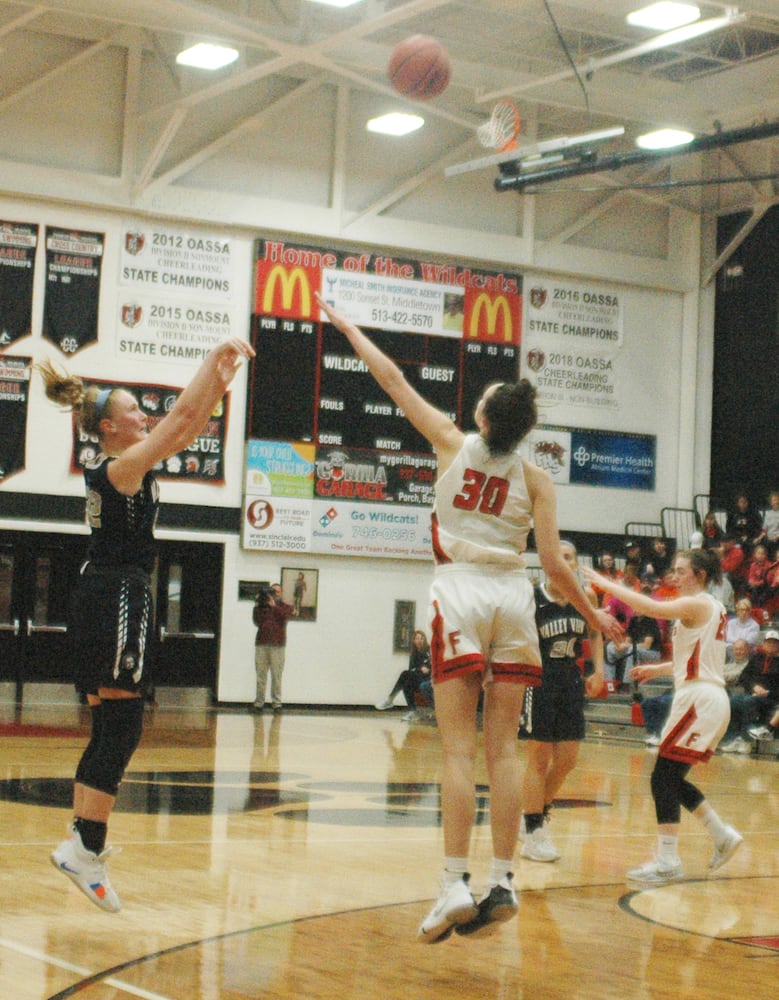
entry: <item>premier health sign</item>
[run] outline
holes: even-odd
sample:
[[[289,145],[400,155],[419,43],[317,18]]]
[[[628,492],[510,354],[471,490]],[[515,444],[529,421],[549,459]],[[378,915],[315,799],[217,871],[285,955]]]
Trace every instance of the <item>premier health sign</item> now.
[[[656,465],[656,437],[629,433],[540,425],[529,435],[530,461],[550,472],[554,481],[561,484],[601,486],[624,489],[654,490]]]

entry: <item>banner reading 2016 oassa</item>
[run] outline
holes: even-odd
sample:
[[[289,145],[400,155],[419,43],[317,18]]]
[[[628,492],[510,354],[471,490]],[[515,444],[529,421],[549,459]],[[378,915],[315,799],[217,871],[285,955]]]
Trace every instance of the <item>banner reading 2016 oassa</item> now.
[[[430,557],[430,519],[436,463],[430,446],[377,384],[344,337],[319,315],[314,296],[315,290],[358,325],[363,326],[423,396],[466,430],[472,427],[472,412],[485,384],[518,378],[522,315],[522,279],[520,275],[357,251],[345,252],[259,239],[255,249],[253,340],[257,354],[248,412],[249,440],[242,539],[245,548],[415,559]]]

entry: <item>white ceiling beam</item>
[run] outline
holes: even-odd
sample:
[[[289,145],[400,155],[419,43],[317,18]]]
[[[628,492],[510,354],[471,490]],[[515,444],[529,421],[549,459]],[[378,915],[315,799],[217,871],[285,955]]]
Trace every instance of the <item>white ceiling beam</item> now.
[[[12,104],[35,93],[65,74],[69,74],[79,65],[93,58],[102,51],[114,43],[111,39],[106,39],[89,46],[76,55],[64,61],[54,68],[0,100],[0,113],[4,111]]]
[[[321,81],[310,80],[295,88],[273,103],[264,107],[262,111],[246,118],[215,140],[207,144],[194,153],[182,160],[149,183],[148,187],[155,189],[169,184],[213,157],[224,148],[234,143],[241,135],[257,130],[263,126],[270,115],[278,113],[288,104],[301,99],[321,86]]]

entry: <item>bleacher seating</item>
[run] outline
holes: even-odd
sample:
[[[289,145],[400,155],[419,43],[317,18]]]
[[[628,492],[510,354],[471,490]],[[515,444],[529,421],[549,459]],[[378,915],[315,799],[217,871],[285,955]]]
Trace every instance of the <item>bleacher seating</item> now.
[[[661,521],[663,533],[666,538],[674,540],[676,549],[689,549],[690,535],[699,529],[696,511],[691,508],[665,507],[661,511]]]

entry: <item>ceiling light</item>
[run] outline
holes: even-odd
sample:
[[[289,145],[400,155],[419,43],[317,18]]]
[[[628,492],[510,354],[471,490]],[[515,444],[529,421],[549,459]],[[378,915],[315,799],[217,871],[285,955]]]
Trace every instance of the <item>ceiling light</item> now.
[[[366,127],[369,131],[396,136],[404,135],[419,129],[424,123],[424,119],[417,115],[395,112],[368,120]]]
[[[314,2],[334,7],[341,8],[348,7],[362,0],[309,0],[309,2]]]
[[[179,53],[175,60],[179,64],[209,70],[215,70],[230,64],[236,60],[239,54],[236,49],[229,47],[207,43],[199,43]]]
[[[664,0],[664,2],[658,2],[644,8],[634,11],[627,15],[626,20],[631,25],[659,30],[670,30],[697,21],[700,17],[700,9],[694,4],[681,3]]]
[[[665,128],[637,137],[636,145],[643,149],[652,150],[657,150],[671,148],[689,143],[695,138],[691,132],[670,128]]]

